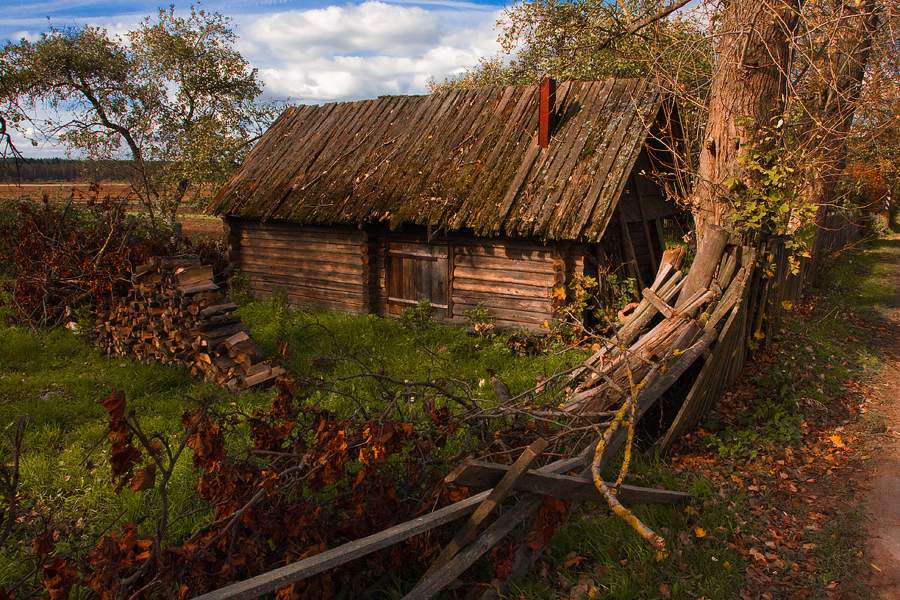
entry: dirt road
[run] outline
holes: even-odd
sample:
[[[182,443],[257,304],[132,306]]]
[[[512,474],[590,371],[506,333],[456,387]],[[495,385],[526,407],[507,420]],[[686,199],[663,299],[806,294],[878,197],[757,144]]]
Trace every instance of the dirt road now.
[[[882,262],[886,267],[885,274],[894,290],[889,301],[877,309],[886,325],[886,334],[875,341],[884,362],[884,369],[879,380],[872,385],[875,398],[870,409],[883,418],[886,429],[876,461],[865,503],[866,515],[870,543],[871,585],[878,598],[895,600],[900,598],[900,235],[895,234],[873,251],[883,253]]]

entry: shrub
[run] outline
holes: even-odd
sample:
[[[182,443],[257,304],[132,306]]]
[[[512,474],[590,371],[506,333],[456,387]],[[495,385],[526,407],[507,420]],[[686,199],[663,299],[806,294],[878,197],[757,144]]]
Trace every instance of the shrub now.
[[[414,306],[403,310],[400,316],[401,323],[406,327],[410,329],[419,330],[428,329],[433,325],[434,321],[432,314],[433,309],[431,303],[428,299],[422,299]]]
[[[606,272],[597,277],[582,275],[575,275],[566,287],[559,287],[554,290],[554,298],[557,304],[557,318],[551,323],[545,324],[550,334],[550,338],[565,343],[577,342],[587,334],[594,331],[602,334],[608,332],[616,322],[618,312],[637,297],[637,291],[634,279],[621,277],[611,272]]]
[[[491,334],[495,328],[495,323],[493,317],[487,308],[480,304],[467,310],[463,313],[473,331],[480,336],[486,336]]]
[[[241,305],[251,303],[254,299],[248,275],[236,270],[230,274],[227,280],[229,298],[234,302]]]
[[[14,248],[15,247],[12,243],[14,239],[13,232],[19,227],[20,215],[17,203],[6,200],[0,200],[0,276],[4,275],[8,276],[12,276],[12,259]]]
[[[180,240],[171,230],[151,226],[147,218],[126,213],[126,201],[107,198],[98,201],[99,193],[86,203],[36,204],[23,202],[13,209],[5,206],[0,233],[0,258],[10,279],[6,284],[11,312],[15,319],[32,326],[56,326],[70,319],[84,306],[96,310],[108,305],[113,298],[123,295],[130,284],[130,273],[135,266],[144,263],[151,257],[190,253],[199,255],[203,261],[221,271],[226,263],[221,242]]]
[[[128,274],[133,266],[165,251],[167,240],[160,232],[148,229],[140,218],[126,215],[124,203],[107,202],[77,206],[72,204],[56,205],[45,202],[41,205],[20,203],[14,226],[3,230],[3,242],[12,279],[9,284],[13,313],[18,320],[36,326],[56,326],[77,307],[85,304],[99,306],[109,302],[112,296],[123,291],[128,282]]]

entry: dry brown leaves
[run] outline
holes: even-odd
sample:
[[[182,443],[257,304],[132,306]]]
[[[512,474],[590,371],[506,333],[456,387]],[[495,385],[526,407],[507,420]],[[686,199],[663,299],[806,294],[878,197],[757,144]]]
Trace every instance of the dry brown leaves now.
[[[747,559],[746,582],[741,598],[806,598],[824,596],[828,598],[858,598],[857,581],[831,581],[821,584],[822,556],[817,552],[818,542],[836,520],[844,518],[854,508],[864,463],[869,458],[866,448],[867,438],[855,421],[867,399],[858,392],[857,382],[850,382],[842,402],[844,418],[839,420],[829,417],[801,422],[801,443],[776,447],[772,453],[763,453],[755,459],[737,460],[723,459],[704,447],[702,441],[705,433],[701,430],[688,437],[678,454],[671,459],[677,470],[688,470],[700,473],[715,483],[723,497],[728,497],[737,488],[746,493],[747,505],[734,545],[737,551]],[[753,399],[749,387],[738,391],[724,401],[735,415],[748,408]],[[695,537],[705,537],[706,531],[694,530]]]

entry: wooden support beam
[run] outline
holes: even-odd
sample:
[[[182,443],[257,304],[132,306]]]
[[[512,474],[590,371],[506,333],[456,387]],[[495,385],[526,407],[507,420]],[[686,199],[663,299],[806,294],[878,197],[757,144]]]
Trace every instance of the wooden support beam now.
[[[643,209],[643,198],[638,189],[637,183],[632,173],[632,186],[636,193],[637,206],[641,222],[644,230],[648,248],[649,256],[654,273],[659,269],[659,263],[658,255],[662,253],[663,249],[655,248],[653,243],[649,225]]]
[[[639,286],[642,290],[646,286],[640,274],[640,266],[637,260],[635,252],[628,228],[623,216],[619,214],[617,219],[619,224],[622,241],[629,267]]]
[[[641,291],[643,296],[653,307],[667,318],[674,316],[675,310],[670,306],[650,288],[645,288]]]
[[[572,476],[529,470],[515,480],[515,489],[540,495],[551,496],[562,500],[599,502],[603,501],[590,476]],[[452,472],[445,480],[449,483],[478,489],[489,488],[497,484],[510,470],[510,466],[480,461],[469,461],[464,468]],[[656,503],[671,504],[686,502],[690,497],[689,493],[627,485],[620,486],[618,498],[622,504],[627,505]]]
[[[488,496],[477,508],[465,524],[454,536],[431,565],[423,577],[424,581],[445,565],[466,545],[473,541],[481,524],[499,505],[503,500],[514,488],[517,481],[526,471],[531,463],[546,449],[548,442],[543,438],[539,438],[526,448],[512,466],[508,467],[502,472],[500,477],[489,486],[482,487],[493,487]]]

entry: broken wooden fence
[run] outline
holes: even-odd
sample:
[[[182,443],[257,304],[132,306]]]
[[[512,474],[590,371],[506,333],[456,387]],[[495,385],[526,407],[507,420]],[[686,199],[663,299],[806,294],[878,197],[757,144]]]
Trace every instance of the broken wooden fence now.
[[[420,583],[430,589],[440,589],[464,571],[527,516],[523,506],[536,508],[541,496],[550,496],[565,500],[601,501],[590,478],[569,476],[559,474],[584,464],[582,459],[568,459],[558,460],[538,469],[526,470],[530,455],[536,457],[539,446],[547,444],[541,440],[527,449],[520,460],[512,466],[474,461],[465,464],[448,475],[448,482],[486,490],[430,513],[271,571],[199,596],[196,600],[237,600],[254,598],[345,564],[469,515],[478,516],[477,520],[471,518],[460,532],[475,531],[479,523],[498,508],[500,500],[512,490],[527,493],[527,504],[518,504],[518,510],[507,511],[472,543],[453,546],[454,550],[443,553],[443,565]],[[679,503],[687,500],[688,493],[626,485],[620,487],[620,500],[626,504],[653,503]],[[414,591],[409,597],[428,597]]]
[[[758,268],[756,258],[758,251],[772,256],[773,248],[762,245],[759,249],[734,242],[726,230],[712,230],[702,239],[690,270],[686,275],[679,268],[682,257],[678,252],[667,252],[652,285],[643,291],[643,298],[616,333],[602,348],[569,374],[571,393],[562,406],[569,415],[600,414],[627,401],[635,401],[635,420],[639,420],[693,365],[702,364],[671,426],[657,444],[667,450],[680,435],[696,426],[725,388],[737,378],[747,356],[748,342],[763,324],[759,315],[772,324],[771,309],[783,300],[789,274],[784,253],[774,255],[775,272]],[[529,468],[547,446],[543,440],[536,441],[511,465],[470,460],[447,475],[446,482],[484,490],[462,501],[297,562],[200,596],[201,600],[253,598],[300,581],[457,520],[469,516],[408,596],[407,600],[431,598],[465,572],[476,561],[537,511],[546,496],[577,503],[603,500],[590,476],[592,457],[602,469],[623,448],[626,436],[621,428],[606,439],[602,456],[594,457],[595,441],[573,457],[557,460],[535,469]],[[621,485],[615,497],[622,504],[684,502],[688,496],[680,492]],[[513,575],[523,575],[538,555],[519,550],[513,563]],[[516,498],[501,509],[501,504],[509,495]]]

